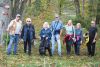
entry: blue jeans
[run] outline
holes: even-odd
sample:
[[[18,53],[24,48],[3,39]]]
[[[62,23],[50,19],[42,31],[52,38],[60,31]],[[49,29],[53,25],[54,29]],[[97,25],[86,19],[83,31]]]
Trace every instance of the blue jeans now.
[[[58,34],[56,35],[52,35],[52,56],[54,53],[55,47],[55,43],[57,40],[58,46],[58,53],[60,57],[61,55],[61,48],[60,35]]]
[[[19,35],[17,33],[14,37],[14,35],[10,35],[10,41],[7,48],[7,54],[10,54],[12,49],[12,45],[14,42],[14,50],[13,51],[15,55],[17,52],[18,45],[19,39]]]

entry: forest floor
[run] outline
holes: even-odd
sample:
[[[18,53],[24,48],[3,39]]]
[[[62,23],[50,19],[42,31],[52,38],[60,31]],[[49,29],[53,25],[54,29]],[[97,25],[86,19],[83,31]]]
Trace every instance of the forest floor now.
[[[39,41],[37,41],[38,43],[34,46],[33,44],[32,47],[32,55],[30,56],[27,55],[29,54],[25,54],[23,50],[23,46],[22,42],[21,44],[19,44],[18,48],[19,46],[18,51],[18,55],[12,55],[14,54],[8,55],[6,53],[6,47],[4,46],[0,46],[0,67],[100,67],[100,40],[98,40],[96,46],[96,55],[93,57],[88,57],[87,55],[87,51],[86,46],[81,46],[81,49],[80,56],[76,56],[74,53],[74,47],[72,47],[72,51],[71,56],[67,56],[66,54],[66,50],[65,45],[62,45],[62,57],[59,57],[57,53],[57,49],[56,48],[54,56],[50,57],[47,51],[47,56],[40,56],[39,53],[38,48],[39,44]]]

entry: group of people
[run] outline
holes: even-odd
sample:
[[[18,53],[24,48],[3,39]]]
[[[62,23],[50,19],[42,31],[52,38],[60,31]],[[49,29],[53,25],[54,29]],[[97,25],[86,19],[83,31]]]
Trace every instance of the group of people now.
[[[55,20],[51,22],[51,24],[50,26],[48,22],[44,22],[40,32],[40,40],[43,45],[45,44],[45,43],[42,42],[46,42],[46,44],[45,47],[44,48],[45,50],[48,49],[49,55],[52,56],[54,55],[56,43],[57,41],[58,49],[58,54],[61,58],[62,54],[61,43],[61,39],[62,33],[65,33],[63,41],[63,43],[67,44],[66,45],[66,54],[69,55],[70,55],[71,51],[71,47],[74,45],[75,50],[75,54],[78,55],[80,55],[80,47],[84,39],[81,25],[80,23],[77,23],[76,26],[73,25],[72,20],[69,20],[65,26],[62,21],[60,19],[59,15],[55,15]],[[22,27],[22,21],[20,19],[20,14],[17,14],[15,19],[11,21],[9,25],[8,24],[7,32],[9,33],[10,37],[10,39],[7,50],[7,54],[10,55],[11,53],[12,45],[14,42],[14,48],[13,52],[15,56],[16,55],[19,53],[17,53],[19,38],[21,37],[23,39],[24,43],[24,53],[27,53],[27,49],[28,50],[28,54],[31,55],[31,50],[32,40],[36,39],[35,33],[35,29],[33,24],[32,26],[32,20],[29,18],[26,19],[26,25],[25,23]],[[95,47],[97,35],[97,29],[95,21],[91,21],[91,26],[88,31],[87,33],[89,36],[89,42],[87,44],[88,55],[90,56],[94,56],[95,54]],[[47,53],[43,54],[46,55],[46,54]],[[42,48],[41,50],[43,51]],[[44,40],[46,41],[43,41]]]

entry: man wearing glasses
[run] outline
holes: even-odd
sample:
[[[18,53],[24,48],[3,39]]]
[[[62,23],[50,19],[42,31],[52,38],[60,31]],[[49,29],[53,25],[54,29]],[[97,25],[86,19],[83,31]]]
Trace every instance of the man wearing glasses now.
[[[56,20],[52,21],[51,25],[52,35],[52,56],[54,54],[55,46],[55,42],[57,42],[58,46],[58,55],[61,56],[61,46],[60,37],[62,32],[63,24],[58,15],[56,13],[55,18],[55,19]]]

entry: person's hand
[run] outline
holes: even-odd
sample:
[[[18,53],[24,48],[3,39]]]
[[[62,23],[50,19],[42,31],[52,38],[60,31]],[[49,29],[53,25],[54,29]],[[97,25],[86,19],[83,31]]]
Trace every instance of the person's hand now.
[[[46,41],[48,38],[49,37],[46,37]]]
[[[76,37],[72,38],[74,42],[76,42],[76,38],[74,38]]]
[[[21,36],[21,32],[19,32],[20,37]]]
[[[84,42],[81,41],[80,43],[82,44]]]
[[[23,42],[23,39],[19,40],[22,42]]]
[[[97,41],[94,39],[93,42],[94,43]]]
[[[6,29],[7,32],[9,32],[9,29]]]
[[[41,36],[44,37],[45,37],[45,35]]]

